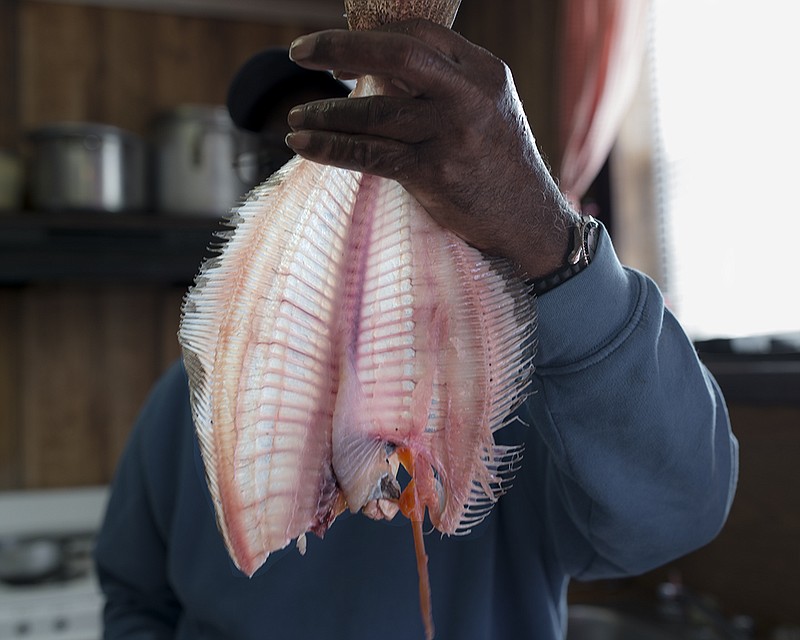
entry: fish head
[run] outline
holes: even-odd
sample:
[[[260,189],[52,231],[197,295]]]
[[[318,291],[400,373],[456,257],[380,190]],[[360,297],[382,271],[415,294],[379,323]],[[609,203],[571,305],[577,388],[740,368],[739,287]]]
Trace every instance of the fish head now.
[[[340,423],[341,414],[335,413],[334,418],[332,455],[333,466],[337,471],[337,481],[351,512],[363,511],[365,515],[375,519],[392,519],[399,509],[394,506],[400,496],[401,488],[396,476],[397,472],[397,465],[394,445],[375,437],[359,423]]]
[[[401,493],[401,488],[396,476],[397,472],[396,455],[393,454],[386,458],[389,465],[389,472],[381,474],[370,498],[362,508],[362,513],[373,520],[392,520],[399,511],[399,500]],[[387,445],[387,454],[394,447]]]
[[[411,19],[428,19],[451,28],[459,7],[461,0],[345,0],[344,4],[349,26],[354,30],[374,29],[386,24]]]

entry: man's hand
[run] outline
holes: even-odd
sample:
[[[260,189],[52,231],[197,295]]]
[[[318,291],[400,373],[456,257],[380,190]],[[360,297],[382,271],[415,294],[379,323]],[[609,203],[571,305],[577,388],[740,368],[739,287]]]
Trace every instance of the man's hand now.
[[[341,77],[372,76],[382,82],[385,95],[316,101],[293,109],[288,116],[292,132],[286,142],[299,154],[314,161],[391,178],[403,185],[439,223],[483,251],[512,259],[526,276],[540,277],[564,265],[570,237],[568,227],[576,216],[559,191],[540,156],[507,66],[499,59],[450,30],[425,20],[392,24],[380,31],[323,31],[300,38],[294,42],[289,54],[299,65],[314,69],[333,69]]]

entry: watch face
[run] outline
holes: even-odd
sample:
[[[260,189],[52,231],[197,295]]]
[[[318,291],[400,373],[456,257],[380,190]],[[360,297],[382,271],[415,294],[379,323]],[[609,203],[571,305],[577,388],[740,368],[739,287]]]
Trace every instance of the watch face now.
[[[587,266],[594,257],[596,249],[600,226],[597,220],[589,216],[587,220],[584,235],[584,256]]]

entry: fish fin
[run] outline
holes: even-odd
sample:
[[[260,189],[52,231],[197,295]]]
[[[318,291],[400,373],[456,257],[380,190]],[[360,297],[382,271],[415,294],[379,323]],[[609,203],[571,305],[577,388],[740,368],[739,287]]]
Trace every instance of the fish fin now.
[[[421,352],[436,355],[435,378],[430,382],[432,392],[424,412],[426,444],[431,462],[439,475],[444,488],[445,506],[438,514],[434,503],[428,503],[432,521],[441,532],[451,534],[469,527],[464,525],[483,517],[491,507],[492,501],[482,510],[476,508],[475,486],[481,486],[483,495],[493,496],[495,492],[489,488],[495,475],[492,466],[500,453],[494,449],[494,433],[508,423],[513,412],[527,397],[533,371],[536,307],[528,285],[517,276],[507,260],[486,257],[451,234],[449,242],[419,242],[419,238],[433,235],[423,219],[416,237],[420,254],[414,265],[419,267],[417,283],[434,283],[428,288],[434,296],[444,296],[426,306],[434,311],[425,326],[430,328],[423,336]],[[452,311],[441,318],[435,312],[435,304]]]
[[[507,260],[500,258],[487,258],[484,272],[479,277],[482,286],[477,288],[478,307],[484,315],[483,324],[492,330],[487,332],[487,357],[492,363],[492,374],[489,381],[489,396],[491,400],[489,408],[489,426],[493,433],[511,421],[513,413],[529,396],[537,344],[536,339],[537,307],[532,287],[516,275],[513,265]]]
[[[351,512],[357,512],[370,502],[386,497],[386,491],[395,480],[388,459],[386,443],[373,434],[374,430],[360,424],[365,420],[371,421],[371,415],[364,410],[365,404],[364,391],[355,368],[355,356],[349,350],[341,360],[339,385],[333,417],[332,434],[332,463],[338,483],[346,498]],[[380,513],[370,509],[370,514]]]
[[[304,556],[307,550],[307,541],[306,534],[304,533],[297,537],[296,542],[296,546],[301,556]]]
[[[486,363],[486,418],[491,440],[486,440],[477,453],[468,498],[460,510],[451,509],[445,516],[447,525],[455,535],[464,535],[485,519],[498,499],[508,488],[521,461],[523,447],[497,445],[493,443],[493,434],[514,420],[514,411],[528,398],[534,367],[534,357],[536,349],[536,301],[530,286],[516,275],[511,264],[504,259],[486,258],[473,273],[477,302],[475,308],[480,318],[481,333],[485,338],[484,344]]]
[[[329,366],[332,351],[328,329],[339,310],[332,301],[341,265],[341,246],[346,238],[350,211],[359,184],[356,174],[295,158],[263,185],[255,189],[231,217],[221,251],[204,264],[184,302],[179,337],[188,373],[193,417],[220,530],[235,564],[251,576],[270,554],[310,529],[323,533],[340,507],[336,492],[329,490],[330,422],[336,382]]]
[[[522,459],[524,446],[516,446],[494,445],[491,449],[491,455],[486,456],[485,467],[489,473],[489,479],[474,482],[471,490],[469,499],[465,507],[461,518],[454,532],[455,535],[466,535],[470,533],[473,527],[479,524],[486,518],[497,501],[511,486],[515,473],[519,470]]]
[[[245,218],[255,217],[255,209],[243,207],[233,210],[228,218],[222,222],[224,228],[215,234],[216,239],[210,248],[213,255],[203,262],[193,284],[183,299],[178,337],[182,352],[182,358],[189,382],[190,402],[195,429],[204,464],[205,477],[215,506],[218,525],[228,548],[234,547],[234,543],[223,516],[216,439],[213,423],[213,402],[212,379],[219,340],[219,328],[223,322],[228,308],[225,300],[231,291],[224,275],[232,270],[229,257],[233,252],[234,243],[241,243],[244,232],[237,228],[245,223]],[[288,164],[262,185],[254,189],[250,196],[252,200],[265,200],[279,189],[291,168]],[[238,557],[233,557],[238,566]]]
[[[428,557],[424,547],[423,525],[422,521],[413,520],[411,524],[413,533],[418,574],[420,606],[425,632],[426,640],[433,640],[435,633],[432,611],[431,593],[428,566]]]
[[[397,449],[399,461],[412,477],[399,498],[400,511],[411,520],[418,574],[418,583],[421,612],[427,640],[432,640],[434,636],[430,583],[428,568],[428,559],[424,543],[423,526],[425,511],[425,504],[419,492],[419,486],[417,482],[418,462],[413,452],[405,446]]]

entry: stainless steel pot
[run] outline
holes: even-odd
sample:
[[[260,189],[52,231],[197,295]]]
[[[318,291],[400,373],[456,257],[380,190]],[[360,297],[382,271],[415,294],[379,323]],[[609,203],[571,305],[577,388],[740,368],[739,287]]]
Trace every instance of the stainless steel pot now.
[[[27,540],[11,539],[0,539],[0,581],[15,584],[36,582],[53,575],[61,569],[63,562],[63,552],[61,544],[56,540],[45,538],[39,538]]]
[[[146,150],[144,141],[134,134],[110,125],[79,122],[66,122],[49,125],[33,131],[30,136],[33,147],[31,178],[31,199],[33,208],[50,211],[87,210],[113,212],[147,209],[146,166]]]
[[[256,135],[239,129],[233,123],[226,109],[220,106],[185,105],[161,115],[154,124],[156,206],[160,212],[182,215],[220,216],[229,212],[255,184],[256,177],[252,167],[256,152],[258,139]]]

